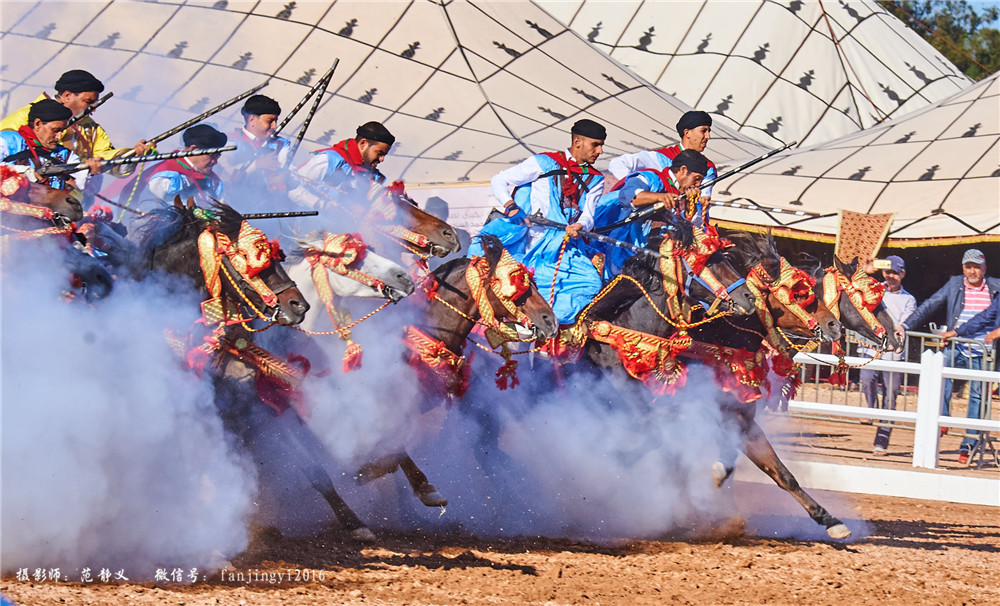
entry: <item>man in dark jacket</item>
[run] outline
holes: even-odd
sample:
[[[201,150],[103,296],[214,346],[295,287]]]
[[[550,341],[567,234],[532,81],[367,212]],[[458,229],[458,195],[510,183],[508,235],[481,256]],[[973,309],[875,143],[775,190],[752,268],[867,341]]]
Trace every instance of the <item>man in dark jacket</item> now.
[[[979,313],[987,309],[993,300],[1000,295],[1000,279],[985,276],[987,270],[984,253],[976,249],[968,249],[963,256],[963,275],[951,277],[946,284],[918,307],[916,311],[903,323],[907,329],[920,327],[943,305],[947,304],[946,329],[957,330]],[[985,350],[963,342],[946,349],[946,365],[954,367],[981,369]],[[970,385],[969,396],[968,418],[979,418],[982,396],[982,382],[973,381]],[[977,441],[977,432],[968,431],[962,443],[959,458],[959,463],[967,463],[971,452]],[[945,379],[942,415],[950,416],[951,379]],[[972,339],[983,339],[989,330],[984,327],[973,334],[964,335]],[[944,333],[951,336],[955,333]]]

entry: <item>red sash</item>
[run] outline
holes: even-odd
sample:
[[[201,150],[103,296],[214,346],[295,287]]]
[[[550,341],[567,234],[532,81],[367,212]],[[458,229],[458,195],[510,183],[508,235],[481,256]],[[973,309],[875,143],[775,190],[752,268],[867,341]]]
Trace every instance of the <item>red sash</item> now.
[[[339,154],[350,167],[355,175],[372,172],[370,168],[364,165],[362,155],[357,142],[355,139],[348,139],[340,142],[331,147],[315,151],[318,153],[329,151],[333,151]]]
[[[41,161],[38,155],[37,149],[42,147],[35,133],[31,127],[27,125],[21,125],[17,131],[19,135],[23,138],[28,148],[35,160],[35,165],[40,167]],[[48,155],[48,150],[45,150],[46,155]]]
[[[600,171],[590,166],[582,167],[572,156],[568,157],[562,152],[544,152],[543,154],[558,163],[563,170],[558,173],[565,174],[566,178],[561,179],[561,191],[563,203],[563,208],[571,207],[576,210],[580,209],[579,201],[584,189],[588,187],[595,177],[601,175]],[[582,177],[588,175],[586,179]]]

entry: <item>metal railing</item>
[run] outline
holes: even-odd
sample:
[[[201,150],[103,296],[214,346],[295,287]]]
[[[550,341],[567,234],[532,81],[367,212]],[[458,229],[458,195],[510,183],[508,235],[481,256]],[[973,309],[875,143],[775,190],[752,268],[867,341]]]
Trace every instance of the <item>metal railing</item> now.
[[[908,332],[904,348],[904,361],[893,361],[855,355],[859,347],[852,344],[844,361],[850,367],[843,382],[829,381],[839,360],[835,355],[820,353],[799,353],[795,360],[803,365],[800,377],[803,383],[796,399],[789,402],[789,411],[795,414],[841,421],[876,420],[894,423],[893,427],[912,429],[914,433],[914,467],[937,468],[939,428],[944,427],[985,432],[978,435],[977,454],[981,467],[987,449],[992,450],[995,462],[997,458],[989,432],[1000,432],[1000,421],[992,420],[992,383],[1000,383],[1000,372],[996,372],[995,349],[982,341],[965,339],[951,339],[945,344],[933,333]],[[852,389],[859,372],[862,369],[904,373],[895,411],[867,406],[861,391]],[[945,379],[956,379],[982,383],[979,418],[974,419],[941,415]],[[962,343],[984,349],[983,370],[945,366],[946,355],[940,351],[957,347]],[[905,361],[914,351],[920,351],[919,363]]]

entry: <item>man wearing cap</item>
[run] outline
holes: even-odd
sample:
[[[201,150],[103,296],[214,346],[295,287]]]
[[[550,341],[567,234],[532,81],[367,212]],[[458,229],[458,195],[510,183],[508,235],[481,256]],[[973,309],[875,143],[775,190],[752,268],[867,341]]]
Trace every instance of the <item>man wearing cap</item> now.
[[[60,144],[76,153],[78,157],[84,160],[94,157],[110,159],[126,150],[114,147],[106,131],[88,115],[61,134]],[[86,70],[70,70],[61,75],[55,84],[55,93],[54,100],[68,108],[71,116],[79,114],[95,103],[104,89],[103,83]],[[16,130],[22,126],[29,125],[28,116],[31,103],[0,120],[0,130]],[[133,148],[138,155],[144,154],[150,149],[145,140],[141,140]],[[33,103],[50,98],[43,91]]]
[[[497,200],[503,203],[505,217],[488,222],[479,233],[497,236],[514,257],[533,270],[536,284],[541,294],[550,300],[557,262],[558,268],[553,307],[560,324],[572,324],[580,310],[590,302],[602,286],[601,278],[583,242],[575,237],[580,230],[590,230],[594,224],[594,212],[604,186],[604,176],[592,166],[602,152],[607,133],[603,126],[589,119],[576,121],[571,130],[571,146],[563,151],[541,153],[530,157],[515,166],[502,171],[491,179],[491,189]],[[528,227],[526,215],[537,214],[567,226],[565,231],[541,227]],[[469,248],[469,256],[483,255],[482,246],[474,239]],[[564,237],[570,238],[559,260]]]
[[[252,194],[259,196],[266,192],[285,191],[287,172],[283,168],[289,149],[289,142],[286,138],[274,136],[281,110],[279,104],[272,98],[262,95],[253,95],[247,99],[241,111],[245,125],[235,131],[229,140],[237,146],[237,150],[225,156],[223,164],[227,169],[226,183],[231,192],[238,191],[241,198],[245,195]]]
[[[654,169],[660,172],[670,167],[673,160],[681,151],[689,149],[704,153],[711,136],[712,119],[709,114],[703,111],[694,110],[683,114],[676,126],[680,139],[680,144],[653,150],[646,150],[619,156],[609,162],[609,171],[619,180],[641,169]],[[704,176],[708,181],[717,178],[716,166],[708,160],[708,169]],[[702,193],[707,203],[710,198],[712,191],[711,186]]]
[[[289,197],[300,205],[320,209],[327,205],[328,197],[324,194],[334,194],[340,202],[359,203],[363,201],[373,183],[382,184],[386,178],[377,168],[389,152],[396,139],[381,123],[372,121],[358,127],[354,138],[341,141],[329,148],[317,150],[311,159],[298,169],[297,174],[303,178],[301,184],[289,192]]]
[[[946,328],[952,329],[943,334],[951,336],[972,318],[989,307],[992,301],[1000,295],[1000,279],[986,276],[987,269],[985,255],[977,249],[968,249],[962,257],[963,275],[951,277],[946,284],[918,307],[911,317],[905,320],[905,325],[908,329],[922,327],[942,305],[946,305]],[[982,348],[966,343],[958,343],[946,350],[946,364],[953,367],[982,369],[984,352]],[[982,382],[970,381],[968,418],[979,418],[982,395]],[[977,441],[975,431],[968,431],[962,442],[959,457],[959,463],[967,463],[971,452]],[[945,379],[942,415],[950,416],[951,379]],[[988,330],[984,327],[974,334],[965,335],[971,339],[983,339]]]
[[[702,154],[692,149],[685,149],[675,156],[670,166],[662,170],[649,168],[636,170],[618,182],[612,190],[600,198],[595,216],[595,226],[611,225],[623,219],[636,209],[656,203],[663,203],[673,212],[680,213],[697,226],[702,226],[705,208],[698,202],[688,205],[686,200],[677,201],[678,196],[692,191],[696,192],[708,169],[709,162]],[[638,247],[645,247],[653,230],[663,225],[654,215],[645,221],[624,225],[609,233],[610,237],[627,242]],[[620,273],[622,264],[635,253],[622,247],[606,246],[605,251],[605,280]]]
[[[886,258],[891,267],[882,270],[886,289],[882,301],[895,323],[899,325],[917,309],[915,298],[902,287],[901,282],[906,274],[905,263],[901,257],[893,255]],[[881,408],[895,410],[897,397],[901,387],[902,373],[871,370],[863,366],[860,372],[860,388],[870,408],[878,408],[878,382],[881,375],[884,388],[884,393]],[[880,426],[876,434],[873,455],[886,455],[891,433],[891,426]],[[882,360],[902,360],[905,354],[888,351],[881,353]],[[875,357],[875,352],[869,348],[862,348],[859,353],[864,357]]]
[[[222,153],[164,160],[145,170],[126,184],[119,197],[119,203],[139,211],[146,211],[174,203],[175,197],[179,196],[183,202],[192,197],[198,206],[207,207],[214,201],[222,201],[224,189],[222,181],[213,171]],[[228,139],[225,134],[206,124],[197,124],[184,131],[182,135],[184,150],[215,148],[225,146]],[[127,225],[135,218],[133,213],[126,213],[121,216]]]
[[[57,164],[79,163],[80,159],[74,152],[59,144],[60,136],[72,114],[70,109],[51,99],[43,99],[30,106],[27,116],[28,123],[15,130],[0,131],[0,162],[17,167],[18,172],[22,172],[32,181],[41,182],[58,189],[65,189],[76,186],[74,178],[68,175],[58,175],[45,178],[38,175],[34,169],[40,168],[45,161]],[[92,175],[100,171],[100,161],[91,157],[87,162]]]

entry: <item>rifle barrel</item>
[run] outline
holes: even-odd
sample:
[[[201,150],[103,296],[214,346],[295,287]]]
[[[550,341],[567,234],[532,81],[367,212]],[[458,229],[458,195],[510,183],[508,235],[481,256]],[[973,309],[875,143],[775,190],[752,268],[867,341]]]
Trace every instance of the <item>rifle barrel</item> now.
[[[249,220],[259,219],[282,218],[302,217],[311,216],[316,216],[320,213],[317,211],[291,211],[287,212],[255,213],[242,214],[243,218]]]
[[[186,150],[161,154],[150,154],[142,156],[122,156],[108,160],[104,160],[101,164],[102,168],[109,168],[114,166],[164,160],[202,155],[210,155],[235,150],[237,146],[225,146],[227,147]],[[75,164],[62,164],[43,166],[36,171],[42,176],[51,176],[71,173],[88,168],[86,161]]]
[[[309,113],[300,129],[294,142],[292,142],[285,160],[284,169],[288,170],[292,163],[295,155],[314,116],[320,104],[329,84],[332,79],[333,71],[339,63],[339,57],[335,61],[329,73],[330,75],[322,82],[322,86],[317,92]]]
[[[71,118],[67,123],[65,129],[69,128],[92,113],[99,107],[113,96],[114,92],[109,92],[104,95],[93,104],[84,109],[80,114]]]
[[[197,116],[182,123],[147,140],[150,145],[154,145],[159,142],[215,114],[248,97],[269,84],[269,80],[252,88],[202,113]],[[118,158],[134,156],[134,150],[128,150]]]
[[[339,58],[337,58],[331,67],[327,70],[316,84],[312,86],[309,90],[289,113],[285,117],[277,127],[271,137],[276,138],[281,131],[296,114],[321,87],[332,78],[334,72],[339,63]]]

